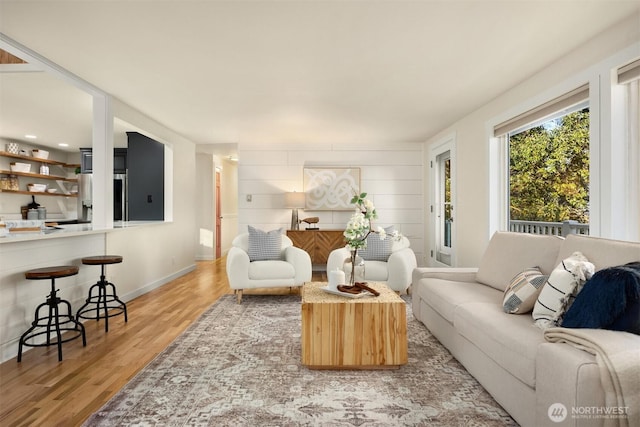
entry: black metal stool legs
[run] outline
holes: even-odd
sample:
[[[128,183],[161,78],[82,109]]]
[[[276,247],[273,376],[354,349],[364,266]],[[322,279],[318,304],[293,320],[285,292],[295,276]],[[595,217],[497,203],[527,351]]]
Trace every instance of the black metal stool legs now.
[[[28,346],[32,347],[57,345],[58,353],[58,360],[62,362],[62,344],[82,336],[83,346],[87,345],[84,325],[80,323],[80,319],[105,319],[105,333],[109,330],[109,317],[124,314],[124,321],[128,322],[128,316],[126,304],[118,298],[114,284],[107,281],[105,275],[105,264],[113,264],[122,262],[122,257],[117,255],[82,257],[82,263],[88,265],[101,265],[101,271],[100,280],[89,289],[89,295],[84,304],[73,317],[71,303],[58,297],[54,279],[78,275],[78,266],[68,265],[47,267],[30,270],[25,272],[25,279],[30,280],[51,280],[51,290],[45,302],[39,305],[35,311],[35,320],[31,323],[31,327],[20,337],[19,342],[17,361],[21,363],[23,347]]]
[[[57,345],[58,353],[58,360],[62,362],[62,343],[70,341],[82,336],[83,346],[86,346],[86,337],[83,325],[74,318],[71,313],[71,306],[69,302],[58,297],[55,287],[55,278],[51,278],[51,291],[45,303],[40,304],[36,309],[35,314],[35,319],[32,323],[30,328],[22,335],[19,341],[19,348],[17,361],[21,362],[23,345],[32,347]],[[46,339],[44,343],[29,343],[28,341],[44,334]],[[63,339],[62,333],[66,331],[75,331],[77,333]],[[59,308],[63,304],[66,308],[66,314],[60,314]],[[41,310],[47,307],[47,315],[42,315]],[[52,343],[52,335],[55,331],[55,341]],[[38,328],[44,328],[44,330],[33,332]]]
[[[101,273],[100,280],[89,289],[89,295],[84,305],[77,311],[76,318],[93,319],[98,320],[102,318],[105,319],[105,332],[108,332],[109,328],[108,322],[109,318],[122,314],[124,314],[124,319],[126,323],[128,320],[126,304],[118,298],[114,284],[107,281],[105,274],[105,264],[101,265]],[[112,310],[111,314],[108,310]]]

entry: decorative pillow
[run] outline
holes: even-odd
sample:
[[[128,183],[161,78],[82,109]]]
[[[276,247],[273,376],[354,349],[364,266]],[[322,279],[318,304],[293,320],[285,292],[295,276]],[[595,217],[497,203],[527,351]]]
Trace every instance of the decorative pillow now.
[[[539,267],[533,267],[525,270],[514,277],[504,292],[503,305],[503,309],[506,313],[515,314],[522,314],[530,312],[533,308],[537,298],[547,280],[548,276],[542,274]]]
[[[595,267],[581,252],[574,252],[572,255],[562,261],[552,272],[538,297],[533,310],[533,316],[536,326],[542,329],[553,327],[558,325],[562,316],[570,306],[578,293],[582,288],[584,284],[594,273]]]
[[[640,261],[601,270],[595,273],[590,280],[586,282],[582,290],[564,316],[562,322],[562,327],[575,328],[582,328],[605,329],[625,331],[640,335]]]
[[[248,226],[249,235],[248,242],[249,242],[248,253],[250,261],[269,260],[282,260],[282,251],[281,247],[282,243],[282,228],[267,232]]]
[[[370,233],[367,237],[367,248],[358,251],[358,253],[364,260],[379,261],[387,261],[392,252],[393,238],[391,235],[395,230],[394,226],[385,228],[387,235],[382,241],[377,233]]]

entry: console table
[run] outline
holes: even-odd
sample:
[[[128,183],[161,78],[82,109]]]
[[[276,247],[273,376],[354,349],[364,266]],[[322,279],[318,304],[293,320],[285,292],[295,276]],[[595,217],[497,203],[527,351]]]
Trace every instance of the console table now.
[[[306,251],[310,255],[312,264],[315,269],[325,270],[327,261],[330,253],[335,249],[344,247],[345,243],[343,234],[343,230],[287,230],[287,236],[292,240],[293,245]]]

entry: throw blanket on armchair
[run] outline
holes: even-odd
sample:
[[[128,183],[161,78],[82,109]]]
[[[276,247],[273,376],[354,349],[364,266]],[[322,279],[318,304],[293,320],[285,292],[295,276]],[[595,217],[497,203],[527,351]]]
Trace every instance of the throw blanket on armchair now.
[[[561,342],[569,344],[595,355],[596,360],[600,368],[602,383],[605,393],[607,407],[626,408],[627,417],[605,419],[605,426],[619,426],[624,427],[640,425],[640,336],[625,332],[596,329],[549,328],[544,334],[546,340],[552,342]]]

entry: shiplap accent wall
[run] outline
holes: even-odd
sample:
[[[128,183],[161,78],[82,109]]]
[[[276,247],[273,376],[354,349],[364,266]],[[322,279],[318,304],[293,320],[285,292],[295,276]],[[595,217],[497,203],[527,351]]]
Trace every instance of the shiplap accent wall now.
[[[291,222],[291,209],[284,208],[284,193],[290,191],[303,191],[303,167],[359,167],[361,174],[361,191],[367,192],[377,209],[379,218],[374,225],[387,226],[392,225],[409,238],[419,264],[424,265],[424,220],[423,159],[423,144],[413,143],[383,145],[373,144],[327,144],[323,146],[298,144],[238,144],[238,233],[246,232],[248,224],[267,231],[282,227],[288,230]],[[319,225],[320,229],[343,229],[353,211],[317,211],[299,210],[300,219],[316,216],[320,218]]]

